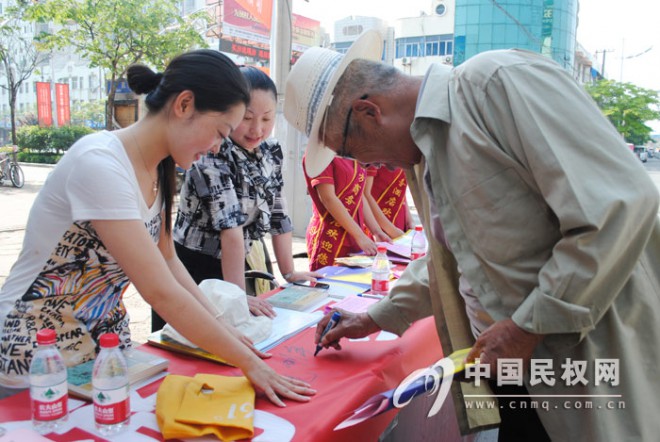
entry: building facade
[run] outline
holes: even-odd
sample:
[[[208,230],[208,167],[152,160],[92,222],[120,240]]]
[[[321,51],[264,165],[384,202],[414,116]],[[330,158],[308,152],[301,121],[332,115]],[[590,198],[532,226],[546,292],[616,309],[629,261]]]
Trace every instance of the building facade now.
[[[578,10],[578,0],[502,0],[498,1],[486,0],[456,0],[454,40],[454,64],[459,64],[478,53],[496,49],[521,48],[549,56],[566,69],[572,71],[574,64]]]

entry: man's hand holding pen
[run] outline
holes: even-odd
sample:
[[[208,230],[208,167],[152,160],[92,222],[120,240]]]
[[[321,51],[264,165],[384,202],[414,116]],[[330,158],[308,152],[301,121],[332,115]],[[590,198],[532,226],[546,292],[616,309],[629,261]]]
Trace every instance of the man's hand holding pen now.
[[[354,313],[339,309],[335,309],[327,313],[317,325],[314,342],[324,348],[332,347],[340,351],[341,347],[339,342],[342,337],[354,339],[363,338],[381,329],[371,318],[367,313]],[[341,320],[323,336],[323,333],[334,311],[341,311]]]

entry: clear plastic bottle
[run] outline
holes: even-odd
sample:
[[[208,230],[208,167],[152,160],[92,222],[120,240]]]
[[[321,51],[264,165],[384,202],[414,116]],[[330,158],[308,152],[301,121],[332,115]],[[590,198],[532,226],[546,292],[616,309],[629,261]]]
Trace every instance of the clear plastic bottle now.
[[[414,229],[411,244],[411,260],[415,260],[422,257],[426,254],[427,250],[427,244],[425,234],[421,225],[417,225]]]
[[[119,347],[119,337],[113,333],[107,333],[100,336],[99,341],[101,349],[94,364],[92,378],[94,413],[96,428],[102,436],[110,436],[118,433],[127,428],[130,421],[130,403],[129,380],[126,360]]]
[[[29,371],[31,406],[32,404],[32,420],[35,430],[41,434],[46,434],[54,431],[61,427],[68,419],[68,401],[67,370],[62,357],[56,345],[56,332],[52,329],[42,329],[37,332],[37,349],[32,359]]]
[[[387,250],[385,246],[378,246],[377,250],[377,254],[374,259],[371,270],[372,272],[372,279],[371,292],[380,295],[387,295],[389,291],[390,274],[391,270],[389,261],[386,254]]]

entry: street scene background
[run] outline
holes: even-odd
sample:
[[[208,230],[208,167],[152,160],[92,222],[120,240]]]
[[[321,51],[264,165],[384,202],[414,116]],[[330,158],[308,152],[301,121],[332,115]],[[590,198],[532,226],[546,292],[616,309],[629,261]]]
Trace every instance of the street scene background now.
[[[25,186],[20,189],[12,187],[8,180],[0,187],[0,286],[2,286],[19,254],[25,232],[25,227],[31,206],[52,167],[23,163],[22,167],[25,173]],[[142,298],[133,285],[129,286],[123,298],[131,318],[131,330],[134,342],[145,343],[150,330],[151,324],[151,310],[149,306]],[[650,158],[642,164],[660,193],[660,154],[656,154]],[[294,236],[293,243],[293,254],[306,251],[304,237]],[[294,262],[296,270],[308,270],[308,259],[296,258]],[[270,238],[266,238],[266,244],[269,249],[270,256],[274,257]],[[275,271],[277,278],[282,281],[279,273]]]

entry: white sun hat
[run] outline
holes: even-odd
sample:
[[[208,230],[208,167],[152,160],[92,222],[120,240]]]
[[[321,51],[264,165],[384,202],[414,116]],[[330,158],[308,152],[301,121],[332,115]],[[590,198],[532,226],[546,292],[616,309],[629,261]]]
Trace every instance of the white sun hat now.
[[[269,337],[272,329],[272,320],[265,316],[253,316],[249,311],[246,294],[241,288],[234,284],[219,279],[208,279],[200,282],[199,287],[210,302],[217,309],[219,318],[226,323],[232,325],[256,344]],[[171,325],[166,324],[162,331],[163,335],[185,345],[197,347],[175,330]]]
[[[318,47],[313,47],[305,51],[292,68],[286,80],[284,108],[285,118],[298,130],[306,134],[309,138],[305,158],[305,169],[309,177],[316,177],[330,164],[335,155],[332,150],[324,146],[319,138],[319,130],[325,114],[332,100],[334,88],[350,62],[356,59],[365,59],[375,61],[381,60],[383,48],[383,39],[379,32],[372,30],[367,30],[361,34],[344,55],[332,50]]]

